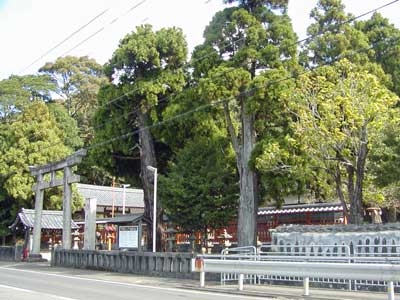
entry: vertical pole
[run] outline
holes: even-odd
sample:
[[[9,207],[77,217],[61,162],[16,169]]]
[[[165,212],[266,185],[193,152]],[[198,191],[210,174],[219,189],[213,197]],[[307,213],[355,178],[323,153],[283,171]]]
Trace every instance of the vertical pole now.
[[[126,186],[124,183],[123,188],[123,197],[122,210],[123,210],[122,214],[125,215],[125,210],[126,194]]]
[[[64,180],[63,186],[64,184],[63,203],[63,227],[62,240],[63,246],[62,244],[63,249],[71,249],[71,196],[72,196],[70,183],[69,185],[68,180],[71,174],[71,170],[70,167],[65,167],[64,170],[64,175],[63,182]]]
[[[115,196],[114,192],[115,182],[115,177],[113,177],[112,180],[112,212],[111,217],[114,218],[115,202]]]
[[[305,296],[309,296],[309,277],[304,277],[303,280],[303,291],[304,291],[303,295]]]
[[[33,232],[33,237],[32,254],[40,255],[41,230],[42,213],[43,207],[43,198],[44,192],[41,188],[40,190],[40,185],[43,179],[43,174],[38,174],[40,175],[37,175],[36,185],[35,198],[35,216]]]
[[[156,235],[157,217],[157,168],[154,168],[154,192],[153,211],[153,252],[156,252]]]
[[[200,287],[205,287],[205,272],[200,272]]]
[[[238,290],[242,291],[243,289],[244,274],[239,274]]]
[[[142,232],[143,232],[142,228],[143,224],[141,219],[139,222],[138,229],[138,251],[141,252],[142,250]]]
[[[84,249],[87,250],[95,250],[96,228],[96,215],[97,199],[93,198],[88,198],[87,200],[86,198],[85,209],[85,219],[84,240]]]
[[[388,284],[388,289],[387,287],[388,295],[388,300],[395,300],[394,289],[394,285],[393,281],[389,281]]]

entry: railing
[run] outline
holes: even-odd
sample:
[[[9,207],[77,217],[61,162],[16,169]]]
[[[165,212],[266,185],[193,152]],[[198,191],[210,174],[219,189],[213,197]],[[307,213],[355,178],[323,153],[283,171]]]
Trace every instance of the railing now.
[[[8,246],[1,246],[0,249],[0,261],[19,261],[21,260],[22,252],[22,246],[18,245],[14,247]]]
[[[76,250],[54,249],[52,256],[52,266],[57,266],[79,268],[93,269],[110,271],[124,273],[128,273],[143,274],[157,276],[183,278],[194,279],[191,269],[191,260],[194,255],[187,253],[160,253],[144,252],[122,251],[103,251],[81,250]]]
[[[399,245],[369,245],[363,245],[361,244],[351,247],[345,244],[339,245],[269,245],[264,244],[259,247],[256,252],[254,247],[226,249],[222,251],[220,259],[271,261],[314,262],[337,263],[354,263],[400,264],[400,256]],[[329,286],[333,286],[339,288],[348,287],[349,290],[368,289],[381,290],[387,283],[376,280],[371,281],[330,278],[325,278],[314,276],[309,278],[309,281],[320,287]],[[244,274],[243,279],[246,283],[255,284],[278,282],[296,282],[300,283],[304,280],[297,276],[285,276]],[[238,282],[240,274],[236,273],[224,273],[221,273],[221,284],[224,285],[229,282]],[[394,288],[400,288],[400,282],[394,282]],[[254,255],[252,258],[248,256]]]
[[[374,244],[359,244],[351,247],[347,245],[338,245],[261,245],[259,253],[260,255],[259,260],[271,260],[275,261],[280,260],[288,261],[321,262],[378,263],[400,264],[400,245]],[[385,286],[385,283],[377,281],[343,280],[329,278],[311,277],[310,281],[323,286],[328,284],[335,285],[339,287],[348,286],[349,290],[354,290],[366,288],[377,288]],[[280,281],[295,282],[300,282],[303,280],[294,276],[273,276],[268,275],[264,276],[259,276],[259,283],[266,282]],[[394,282],[394,288],[400,288],[400,282]]]
[[[243,290],[243,286],[244,274],[278,276],[293,276],[302,278],[304,295],[309,296],[309,281],[310,277],[327,278],[332,278],[346,280],[361,280],[387,282],[389,300],[394,300],[394,282],[400,281],[400,265],[390,264],[381,264],[321,262],[273,261],[262,261],[246,260],[247,256],[243,256],[244,260],[241,260],[239,255],[232,257],[225,257],[224,259],[220,256],[212,258],[209,256],[199,256],[192,260],[192,272],[200,272],[200,286],[205,287],[205,273],[209,272],[214,273],[234,273],[239,275],[238,283],[239,290]]]
[[[258,260],[257,255],[257,251],[256,247],[252,246],[246,246],[244,247],[228,248],[221,250],[221,259],[233,259]],[[237,281],[239,275],[235,273],[221,273],[221,283],[223,286],[226,282],[233,281]],[[245,274],[243,278],[245,281],[253,284],[257,284],[258,280],[257,275],[251,274]]]

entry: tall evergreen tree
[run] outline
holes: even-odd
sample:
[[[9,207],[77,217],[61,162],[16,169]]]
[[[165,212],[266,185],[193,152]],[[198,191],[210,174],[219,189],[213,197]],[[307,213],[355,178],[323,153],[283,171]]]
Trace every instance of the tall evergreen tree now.
[[[238,7],[232,7],[216,14],[204,32],[205,40],[204,45],[195,49],[203,53],[209,49],[212,60],[208,59],[205,63],[195,62],[195,74],[203,78],[200,84],[203,97],[211,101],[226,99],[222,103],[226,126],[235,154],[240,183],[240,196],[238,214],[238,240],[240,246],[256,245],[256,220],[258,203],[259,199],[257,174],[250,164],[257,140],[257,133],[255,123],[256,118],[263,101],[252,97],[252,92],[245,92],[253,86],[252,82],[262,72],[268,72],[275,69],[292,70],[296,67],[296,36],[292,29],[290,19],[287,14],[287,1],[238,1]],[[194,57],[200,57],[195,51]],[[219,56],[217,60],[215,53]]]
[[[127,139],[112,143],[98,151],[109,157],[110,152],[115,155],[130,156],[133,149],[139,150],[138,161],[144,194],[145,212],[145,219],[148,224],[148,240],[152,242],[153,206],[153,173],[148,170],[147,166],[158,167],[154,136],[148,126],[160,120],[162,111],[167,103],[165,99],[170,94],[181,90],[185,83],[183,69],[187,54],[187,47],[181,30],[174,28],[162,29],[155,32],[149,24],[137,27],[134,31],[123,38],[106,67],[106,72],[111,82],[100,91],[99,100],[100,107],[96,113],[97,124],[107,122],[105,126],[99,127],[96,132],[98,142],[105,141],[128,131],[137,130],[137,135],[126,135]],[[111,165],[115,163],[115,156],[111,161]],[[112,104],[106,103],[119,98]],[[149,242],[149,247],[153,246]]]
[[[361,64],[369,63],[367,51],[359,51],[369,47],[368,39],[363,32],[354,27],[352,20],[353,16],[346,13],[344,5],[341,0],[319,0],[316,7],[311,11],[310,16],[314,21],[307,29],[307,34],[311,37],[305,41],[302,47],[303,49],[300,56],[300,60],[303,65],[310,67],[331,63],[345,57],[351,61]]]
[[[355,26],[367,36],[369,44],[374,51],[370,51],[369,56],[371,60],[381,65],[386,74],[390,75],[388,87],[400,96],[400,29],[397,28],[379,13],[374,13],[370,20],[357,22]]]

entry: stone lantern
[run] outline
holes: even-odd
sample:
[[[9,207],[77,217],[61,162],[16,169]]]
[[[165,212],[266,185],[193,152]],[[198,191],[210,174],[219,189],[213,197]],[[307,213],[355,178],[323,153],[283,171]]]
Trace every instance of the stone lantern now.
[[[165,232],[167,236],[166,241],[167,239],[167,250],[168,252],[172,252],[175,250],[176,240],[176,233],[177,231],[173,228],[168,228]]]
[[[78,230],[75,230],[72,235],[73,235],[74,239],[73,237],[73,248],[71,249],[78,250],[79,250],[79,246],[78,244],[80,240],[79,235],[79,234]]]
[[[231,246],[230,238],[231,239],[232,239],[232,235],[228,234],[226,229],[224,229],[224,231],[220,236],[219,234],[218,238],[222,239],[222,242],[225,248],[227,248]]]

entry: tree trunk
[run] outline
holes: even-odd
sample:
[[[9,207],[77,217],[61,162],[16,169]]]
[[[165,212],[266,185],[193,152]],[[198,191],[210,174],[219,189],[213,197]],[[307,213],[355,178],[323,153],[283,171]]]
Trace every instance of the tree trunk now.
[[[391,223],[397,222],[397,211],[396,207],[392,206],[388,208],[388,222]]]
[[[341,173],[339,172],[341,172],[339,167],[337,167],[335,171],[336,173],[334,176],[336,188],[336,192],[338,196],[343,207],[343,214],[347,221],[348,219],[349,221],[349,215],[346,202],[345,199],[342,188]]]
[[[139,110],[138,114],[139,132],[140,159],[141,171],[141,178],[143,187],[144,197],[144,220],[147,225],[147,231],[148,249],[151,250],[152,249],[153,233],[153,221],[154,187],[154,173],[146,168],[150,166],[157,168],[156,159],[153,138],[148,128],[146,128],[147,119],[147,115]],[[159,248],[161,243],[157,243]],[[156,223],[160,224],[159,219]]]
[[[351,199],[351,224],[362,224],[363,220],[363,183],[365,172],[365,164],[368,151],[367,142],[368,144],[367,134],[367,130],[366,125],[364,125],[361,132],[361,138],[359,150],[357,154],[357,164],[355,169],[355,173],[356,181],[354,185],[354,190],[353,194],[350,199]]]
[[[238,246],[256,246],[257,222],[256,184],[255,172],[252,171],[249,166],[251,155],[255,145],[254,118],[252,115],[248,114],[244,103],[242,105],[242,145],[238,164],[240,168],[239,172],[240,176],[240,196],[238,216],[238,227],[237,231],[238,241]]]

